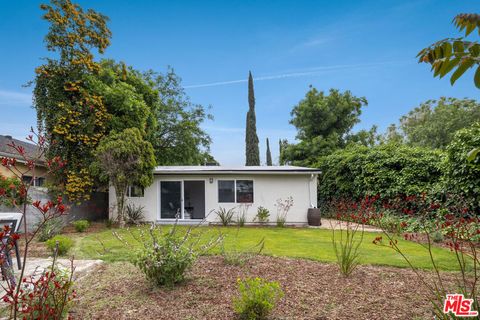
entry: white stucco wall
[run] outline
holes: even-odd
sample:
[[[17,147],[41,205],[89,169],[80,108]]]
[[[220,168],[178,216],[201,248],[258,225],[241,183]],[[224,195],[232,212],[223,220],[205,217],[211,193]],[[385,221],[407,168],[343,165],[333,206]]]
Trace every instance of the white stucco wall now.
[[[279,173],[277,174],[226,174],[220,175],[216,174],[204,175],[155,175],[154,182],[152,185],[145,189],[144,197],[132,198],[128,198],[128,202],[145,207],[145,219],[149,221],[159,221],[160,199],[160,181],[199,180],[205,181],[205,202],[207,221],[212,222],[217,221],[217,217],[213,211],[221,207],[228,209],[241,205],[237,203],[218,203],[218,180],[254,180],[254,202],[248,212],[247,219],[247,223],[251,223],[257,212],[257,208],[261,206],[270,210],[270,222],[275,223],[277,214],[276,201],[280,198],[283,200],[292,195],[294,203],[287,216],[287,223],[292,224],[303,224],[307,222],[307,212],[308,208],[317,206],[317,175],[308,173],[300,174]],[[110,207],[115,206],[116,201],[114,189],[110,187],[109,197]],[[214,179],[210,184],[210,178]],[[112,214],[115,210],[110,210]]]

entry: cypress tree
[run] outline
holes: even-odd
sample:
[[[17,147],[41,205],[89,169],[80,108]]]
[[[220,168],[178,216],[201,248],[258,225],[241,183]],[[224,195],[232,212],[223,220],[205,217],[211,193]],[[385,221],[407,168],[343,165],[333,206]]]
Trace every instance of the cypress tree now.
[[[266,142],[266,158],[267,166],[272,166],[272,158],[269,144],[269,140],[267,137]]]
[[[251,72],[249,72],[248,87],[248,94],[249,110],[246,117],[246,135],[245,139],[246,145],[246,166],[259,166],[260,164],[259,145],[258,147],[259,140],[256,131],[255,101],[253,82],[253,78]]]

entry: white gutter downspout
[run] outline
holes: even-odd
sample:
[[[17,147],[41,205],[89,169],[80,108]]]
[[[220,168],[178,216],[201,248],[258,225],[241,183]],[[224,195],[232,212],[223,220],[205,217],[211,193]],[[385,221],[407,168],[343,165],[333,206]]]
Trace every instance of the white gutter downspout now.
[[[312,173],[308,182],[308,192],[309,196],[310,208],[314,208],[315,207],[312,202],[311,191],[311,183],[313,180],[315,176],[313,173]]]

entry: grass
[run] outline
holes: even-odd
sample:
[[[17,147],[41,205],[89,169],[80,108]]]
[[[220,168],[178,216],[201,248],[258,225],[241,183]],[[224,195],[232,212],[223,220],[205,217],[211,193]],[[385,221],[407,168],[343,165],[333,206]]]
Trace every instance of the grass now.
[[[301,258],[325,262],[336,262],[336,257],[332,245],[332,231],[323,229],[250,227],[240,228],[237,236],[237,227],[200,227],[201,237],[206,239],[220,231],[225,237],[225,248],[234,247],[233,240],[237,241],[236,250],[248,249],[258,243],[261,238],[265,237],[265,246],[262,254],[274,256]],[[86,234],[73,234],[75,244],[71,251],[77,259],[101,259],[108,262],[119,261],[129,261],[134,251],[143,245],[135,239],[145,226],[131,228],[130,231],[123,229],[108,229]],[[401,267],[407,267],[406,263],[401,256],[389,248],[375,245],[372,242],[379,233],[365,232],[363,241],[359,248],[359,264],[365,264]],[[399,246],[416,267],[423,269],[432,269],[427,250],[420,244],[413,242],[399,239]],[[448,271],[457,271],[457,265],[454,255],[447,249],[435,247],[433,253],[439,268]],[[128,248],[113,235],[113,231],[117,232],[132,245]],[[222,249],[218,246],[211,250],[211,254],[218,254]]]

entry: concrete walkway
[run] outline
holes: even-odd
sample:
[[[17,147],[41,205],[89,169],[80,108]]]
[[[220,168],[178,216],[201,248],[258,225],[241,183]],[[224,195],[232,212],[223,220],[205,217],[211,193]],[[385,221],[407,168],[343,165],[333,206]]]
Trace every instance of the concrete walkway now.
[[[52,258],[27,258],[27,264],[25,270],[25,275],[33,275],[35,271],[38,273],[42,271],[51,266],[52,262]],[[84,276],[90,271],[103,262],[102,260],[74,260],[72,265],[75,267],[74,276],[76,280]],[[71,269],[71,261],[68,259],[57,259],[57,265],[66,268]],[[16,261],[14,259],[15,270],[15,274],[18,275],[20,274],[20,270],[18,270],[16,265]]]
[[[322,218],[321,221],[322,225],[318,227],[309,227],[311,228],[330,229],[330,230],[335,228],[337,229],[341,229],[345,230],[347,227],[347,222],[339,220],[333,219]],[[376,227],[368,225],[364,225],[364,230],[368,232],[382,232],[382,230]],[[358,224],[350,222],[351,227],[352,226],[356,226]]]

